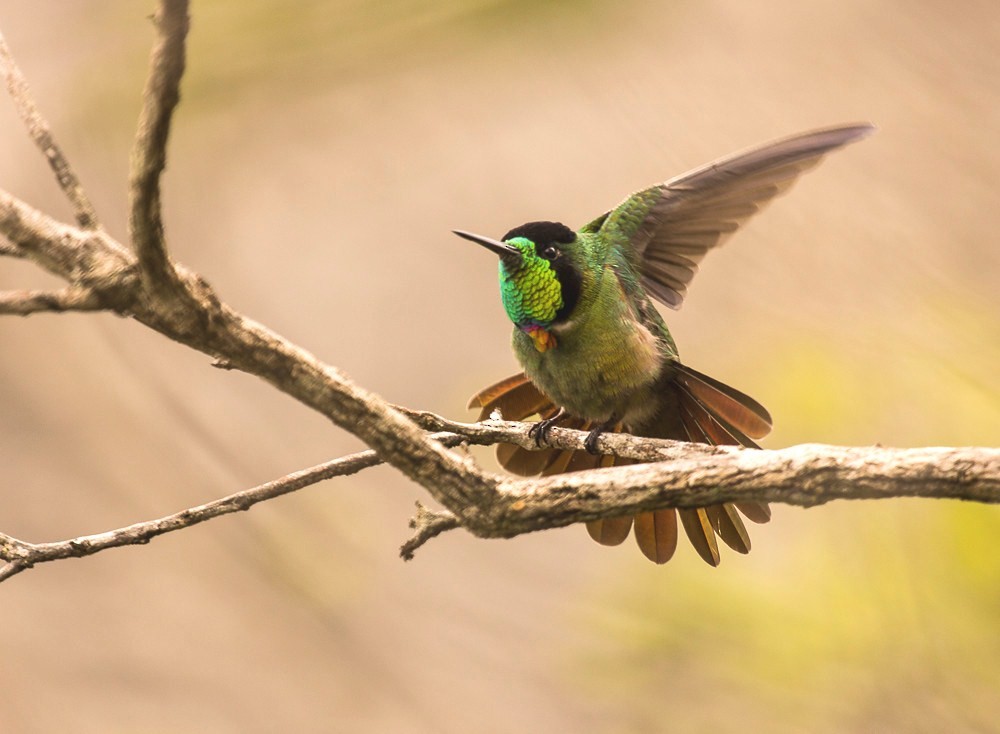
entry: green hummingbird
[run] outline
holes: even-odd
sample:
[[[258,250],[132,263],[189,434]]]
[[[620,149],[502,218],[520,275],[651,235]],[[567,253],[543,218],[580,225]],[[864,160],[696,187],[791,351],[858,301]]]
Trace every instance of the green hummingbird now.
[[[624,459],[596,455],[597,440],[603,431],[625,431],[633,435],[758,448],[754,440],[769,433],[773,420],[765,408],[751,397],[681,363],[675,343],[651,298],[677,310],[702,258],[829,152],[867,136],[876,128],[869,124],[853,124],[803,133],[726,157],[661,184],[640,191],[576,231],[558,222],[531,222],[512,229],[499,240],[458,230],[454,233],[498,254],[501,301],[513,325],[512,345],[523,372],[481,390],[470,401],[484,419],[497,410],[509,421],[540,417],[532,430],[539,447],[545,445],[548,432],[555,423],[589,431],[585,451],[528,450],[508,445],[498,445],[497,454],[501,466],[518,475],[552,474],[627,463]],[[652,561],[663,564],[673,556],[678,538],[677,515],[699,556],[714,567],[721,561],[716,535],[740,554],[750,551],[750,540],[740,514],[759,524],[771,519],[766,503],[741,502],[694,509],[667,509],[587,523],[590,534],[599,543],[618,546],[634,528],[640,550]]]

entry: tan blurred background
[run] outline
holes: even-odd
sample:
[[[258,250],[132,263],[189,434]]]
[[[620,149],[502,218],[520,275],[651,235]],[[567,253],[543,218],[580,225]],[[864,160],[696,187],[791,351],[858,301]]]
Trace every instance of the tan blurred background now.
[[[541,217],[579,225],[635,190],[739,148],[812,127],[865,119],[879,124],[878,135],[831,158],[704,265],[682,312],[666,314],[687,362],[760,398],[777,419],[770,448],[810,441],[904,446],[1000,443],[1000,252],[996,232],[1000,170],[1000,12],[995,1],[868,0],[740,2],[404,0],[279,3],[260,0],[206,0],[194,3],[189,62],[165,180],[167,228],[174,256],[205,275],[227,300],[394,401],[463,419],[467,395],[515,369],[491,256],[449,234],[456,226],[495,235]],[[807,510],[779,507],[770,526],[753,529],[754,551],[711,570],[686,546],[667,567],[652,567],[632,545],[602,550],[579,527],[494,543],[453,532],[428,544],[409,565],[396,556],[420,489],[383,468],[323,485],[137,548],[37,568],[0,586],[0,731],[7,732],[726,732],[991,732],[1000,727],[1000,510],[928,500],[846,503]],[[253,378],[211,369],[208,359],[114,316],[41,316],[0,319],[0,529],[34,542],[71,537],[173,512],[356,449],[358,442]],[[124,238],[127,161],[151,35],[151,2],[4,0],[0,26],[112,234]],[[0,102],[0,186],[62,218],[70,212],[6,100]],[[28,264],[2,260],[0,289],[50,283]]]

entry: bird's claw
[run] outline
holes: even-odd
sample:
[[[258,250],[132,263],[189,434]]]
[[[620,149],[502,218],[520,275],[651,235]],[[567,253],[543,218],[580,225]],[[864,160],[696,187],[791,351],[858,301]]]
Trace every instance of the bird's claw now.
[[[585,450],[592,455],[598,455],[597,443],[602,433],[615,427],[617,421],[614,416],[606,422],[595,427],[589,432],[584,444]]]
[[[541,447],[548,442],[549,433],[556,422],[556,417],[545,419],[537,422],[529,428],[528,436],[534,438],[537,446]]]
[[[550,430],[564,417],[565,412],[561,410],[552,417],[538,421],[530,427],[528,433],[529,437],[534,437],[537,446],[541,447],[548,442]]]
[[[598,455],[597,444],[601,434],[604,430],[604,426],[600,426],[595,428],[589,432],[584,444],[584,447],[588,454],[594,455]]]

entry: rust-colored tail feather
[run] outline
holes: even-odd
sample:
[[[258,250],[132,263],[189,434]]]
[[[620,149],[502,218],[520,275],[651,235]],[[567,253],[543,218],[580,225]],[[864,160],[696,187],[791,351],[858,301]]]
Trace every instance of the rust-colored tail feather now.
[[[735,389],[684,365],[676,364],[675,382],[683,386],[690,395],[712,413],[716,421],[731,428],[735,428],[743,434],[752,438],[761,438],[767,435],[772,427],[772,420],[767,410],[754,399]]]
[[[619,545],[626,540],[633,526],[633,519],[630,515],[621,517],[609,518],[588,522],[586,526],[591,538],[602,545],[613,546]],[[638,524],[636,530],[637,534],[639,530]]]
[[[705,562],[713,566],[718,566],[721,560],[714,530],[708,517],[707,508],[698,508],[694,509],[682,509],[678,510],[681,522],[694,548]]]
[[[637,514],[634,519],[635,535],[639,548],[648,559],[658,564],[663,564],[671,559],[676,549],[678,536],[677,521],[677,512],[672,508]]]
[[[708,517],[715,531],[729,547],[738,552],[745,554],[749,552],[751,546],[749,536],[743,523],[737,512],[737,508],[730,504],[707,506]]]

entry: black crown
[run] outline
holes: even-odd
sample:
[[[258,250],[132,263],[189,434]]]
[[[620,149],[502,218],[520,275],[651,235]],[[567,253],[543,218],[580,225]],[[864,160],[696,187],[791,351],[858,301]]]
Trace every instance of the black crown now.
[[[501,238],[504,242],[519,237],[528,239],[539,248],[543,248],[548,245],[557,243],[566,244],[574,242],[576,238],[575,232],[562,223],[546,221],[538,221],[524,224],[511,230]]]

